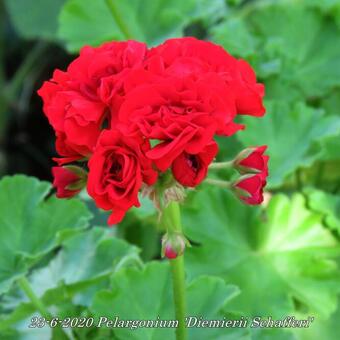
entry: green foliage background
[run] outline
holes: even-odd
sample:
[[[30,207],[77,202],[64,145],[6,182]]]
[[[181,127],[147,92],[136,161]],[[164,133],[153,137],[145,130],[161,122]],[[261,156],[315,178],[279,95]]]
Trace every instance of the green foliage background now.
[[[206,319],[251,317],[258,316],[280,318],[293,315],[297,318],[315,317],[309,329],[190,329],[189,339],[258,339],[337,340],[340,335],[340,307],[338,303],[340,290],[340,108],[340,0],[225,1],[221,0],[95,0],[5,0],[0,7],[1,17],[7,19],[15,33],[2,26],[0,45],[0,139],[4,140],[11,122],[17,104],[31,105],[43,71],[38,65],[47,61],[52,46],[59,46],[74,54],[85,44],[97,45],[107,40],[132,38],[155,45],[170,37],[191,35],[220,44],[233,55],[246,59],[255,69],[260,81],[265,82],[267,115],[262,119],[243,118],[248,128],[230,139],[219,139],[221,160],[232,159],[244,146],[268,144],[270,157],[270,173],[266,203],[259,207],[245,206],[227,192],[202,185],[190,194],[182,208],[184,231],[194,246],[185,252],[187,282],[188,314],[202,316]],[[62,201],[50,196],[51,184],[21,175],[3,177],[0,182],[0,339],[59,339],[51,328],[28,329],[30,318],[39,313],[18,287],[18,279],[27,277],[36,295],[40,297],[52,314],[59,317],[118,316],[123,319],[172,319],[174,314],[168,261],[159,261],[161,231],[157,225],[157,214],[148,200],[143,201],[141,209],[132,209],[118,229],[105,227],[106,214],[97,210],[85,195],[78,199]],[[80,328],[67,331],[74,339],[175,339],[172,329],[131,329]],[[11,75],[6,70],[4,56],[11,48],[11,35],[15,34],[23,44],[32,43],[33,48],[25,51],[23,61]],[[7,154],[1,149],[1,174],[8,172],[3,164]],[[32,94],[22,101],[29,80]]]

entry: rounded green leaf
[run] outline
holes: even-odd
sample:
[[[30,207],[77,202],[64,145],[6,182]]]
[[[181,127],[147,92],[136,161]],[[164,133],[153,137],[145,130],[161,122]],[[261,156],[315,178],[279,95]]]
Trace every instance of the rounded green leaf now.
[[[133,39],[145,42],[152,45],[160,43],[167,38],[181,36],[184,27],[189,21],[193,12],[196,8],[196,2],[193,0],[186,1],[178,0],[132,0],[128,1],[120,0],[99,0],[95,1],[87,0],[68,0],[61,13],[60,18],[59,36],[65,41],[69,50],[75,52],[85,45],[98,45],[103,42],[113,40],[122,40]]]
[[[150,262],[141,270],[134,268],[125,268],[114,274],[112,278],[112,286],[110,291],[102,291],[97,293],[91,309],[97,317],[104,316],[111,320],[117,317],[121,320],[165,320],[175,320],[174,312],[172,286],[169,263]],[[239,292],[237,287],[225,284],[223,280],[219,278],[205,276],[196,279],[187,286],[187,315],[201,317],[208,319],[223,319],[222,309],[226,309],[228,304]],[[147,328],[114,328],[114,332],[118,339],[151,340],[161,339],[168,340],[175,340],[175,328]],[[189,339],[203,339],[207,340],[226,339],[240,339],[249,331],[242,329],[207,328],[203,329],[189,328]]]
[[[326,316],[336,309],[336,294],[339,290],[340,274],[332,257],[339,255],[339,244],[332,234],[322,225],[322,215],[308,210],[303,196],[297,193],[290,199],[282,194],[271,198],[266,215],[262,210],[244,205],[225,191],[205,189],[195,196],[195,201],[200,203],[200,208],[184,209],[184,224],[186,235],[198,245],[186,250],[187,269],[192,277],[201,274],[218,275],[241,288],[241,294],[230,304],[237,311],[244,312],[248,315],[268,315],[279,317],[290,315],[295,309],[295,303],[321,315]]]
[[[41,38],[51,40],[56,40],[56,35],[58,24],[57,19],[60,11],[65,1],[66,0],[5,0],[5,4],[12,23],[17,31],[23,38],[32,39]]]
[[[320,143],[323,139],[338,133],[340,121],[336,116],[326,116],[322,110],[317,110],[309,107],[302,103],[297,103],[293,105],[280,101],[266,103],[267,114],[262,119],[254,119],[254,117],[244,117],[243,122],[246,124],[247,130],[238,132],[237,137],[245,146],[260,145],[268,145],[268,153],[270,157],[269,164],[268,188],[280,187],[288,175],[292,173],[300,167],[305,167],[311,165],[322,153]]]
[[[46,182],[41,182],[33,178],[18,175],[13,177],[5,177],[0,182],[0,294],[9,289],[12,282],[22,275],[24,275],[34,263],[57,246],[63,238],[70,235],[76,230],[86,227],[91,216],[84,204],[78,200],[60,200],[53,196],[45,199],[51,189],[51,185]]]

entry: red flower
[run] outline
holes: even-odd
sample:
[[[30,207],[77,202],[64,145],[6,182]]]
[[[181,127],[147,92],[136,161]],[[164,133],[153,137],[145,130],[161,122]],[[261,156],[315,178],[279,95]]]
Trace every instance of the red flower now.
[[[86,46],[81,49],[80,56],[73,61],[69,66],[67,71],[71,78],[77,81],[80,85],[81,91],[94,99],[99,99],[106,104],[110,106],[116,101],[120,101],[117,97],[124,95],[124,80],[131,70],[140,68],[144,62],[147,48],[145,44],[132,40],[122,42],[111,42],[105,43],[98,47],[94,47]]]
[[[259,173],[264,180],[268,176],[268,162],[269,156],[263,154],[267,150],[267,146],[260,146],[258,147],[254,147],[243,150],[236,158],[234,163],[235,167],[241,174],[252,173]]]
[[[124,95],[124,79],[131,70],[142,65],[146,52],[145,44],[133,41],[108,43],[96,48],[87,46],[82,49],[79,57],[70,64],[66,73],[56,69],[51,80],[44,83],[38,93],[42,98],[44,103],[43,109],[50,123],[56,131],[59,140],[57,147],[61,152],[62,156],[75,158],[78,153],[80,159],[91,154],[101,131],[105,127],[109,127],[115,116]]]
[[[263,188],[266,184],[266,181],[259,175],[245,175],[240,178],[234,185],[234,191],[239,198],[246,203],[252,205],[256,205],[262,203],[263,199]]]
[[[86,178],[69,170],[74,166],[60,167],[71,162],[88,162],[89,172],[87,184],[88,191],[99,207],[112,212],[109,218],[109,224],[119,223],[129,208],[139,205],[138,194],[143,184],[153,185],[157,178],[156,166],[161,173],[170,168],[176,181],[174,187],[161,188],[163,202],[174,198],[178,200],[182,198],[182,186],[195,187],[206,177],[209,165],[217,154],[218,148],[214,140],[215,135],[231,136],[245,126],[233,122],[238,114],[262,116],[265,112],[262,102],[264,86],[256,82],[256,76],[252,69],[245,61],[235,59],[220,46],[193,38],[169,39],[158,47],[147,50],[145,44],[133,41],[107,43],[95,48],[87,46],[82,49],[79,56],[69,66],[65,72],[56,69],[51,80],[44,83],[37,93],[42,97],[44,112],[55,131],[57,151],[60,157],[55,160],[60,166],[53,169],[58,197],[70,197],[80,190]],[[252,149],[238,158],[233,164],[242,174],[252,172],[256,175],[242,177],[235,185],[235,190],[243,200],[250,204],[262,201],[262,187],[266,184],[268,156],[264,155],[265,146]],[[152,188],[157,197],[159,185]],[[167,248],[168,257],[175,255]]]
[[[59,198],[68,198],[73,196],[80,192],[83,186],[82,180],[83,178],[77,174],[66,167],[52,167],[52,173],[54,178],[53,185],[57,190],[56,196]]]
[[[76,149],[80,156],[85,156],[90,155],[99,135],[105,111],[105,105],[97,99],[91,98],[86,94],[76,88],[77,84],[72,81],[68,74],[58,70],[56,70],[51,81],[44,83],[42,87],[38,92],[44,102],[43,109],[50,123],[58,135],[62,135],[63,143],[66,148]]]
[[[199,79],[192,77],[166,79],[162,81],[148,84],[139,87],[127,94],[126,98],[119,112],[119,119],[130,129],[135,129],[147,138],[161,141],[153,149],[147,152],[147,156],[152,159],[161,171],[165,171],[178,156],[184,152],[188,154],[198,154],[211,142],[214,134],[231,135],[244,126],[232,122],[236,114],[233,95],[224,96],[225,85],[221,79],[212,73]]]
[[[184,152],[179,156],[175,159],[172,165],[172,172],[176,180],[182,185],[190,187],[194,187],[198,185],[206,177],[209,165],[212,161],[218,152],[218,148],[217,143],[213,141],[203,149],[200,153],[196,154],[189,154]]]
[[[138,192],[144,182],[151,186],[156,181],[157,173],[151,168],[151,161],[146,158],[145,153],[149,148],[149,144],[138,137],[130,137],[123,135],[119,130],[104,130],[101,135],[94,152],[88,164],[89,168],[88,183],[87,187],[89,195],[94,199],[97,206],[105,210],[113,210],[108,222],[110,224],[115,224],[120,222],[124,216],[127,210],[133,206],[139,206],[138,196]]]
[[[146,67],[151,71],[160,74],[165,74],[182,77],[188,75],[195,74],[200,76],[210,72],[217,73],[227,86],[225,93],[228,97],[232,91],[236,100],[237,113],[257,116],[261,116],[266,112],[262,102],[262,98],[264,94],[264,88],[263,84],[257,83],[255,74],[251,67],[243,60],[238,60],[230,55],[221,47],[210,42],[199,40],[191,37],[181,38],[169,39],[162,44],[150,50],[146,62]]]

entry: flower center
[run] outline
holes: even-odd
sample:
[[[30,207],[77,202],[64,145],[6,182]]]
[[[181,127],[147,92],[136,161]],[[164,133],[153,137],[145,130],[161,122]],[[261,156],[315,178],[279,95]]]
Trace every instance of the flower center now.
[[[122,168],[121,164],[117,161],[115,161],[112,165],[110,169],[110,173],[114,176],[120,175],[118,174],[121,172]]]
[[[186,156],[186,160],[189,167],[196,173],[198,172],[200,164],[198,159],[195,155],[187,154]]]

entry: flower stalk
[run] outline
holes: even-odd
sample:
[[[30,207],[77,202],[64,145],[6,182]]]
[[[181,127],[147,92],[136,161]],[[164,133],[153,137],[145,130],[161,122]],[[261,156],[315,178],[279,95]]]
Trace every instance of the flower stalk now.
[[[212,169],[212,170],[223,169],[228,169],[233,168],[234,159],[230,161],[220,162],[215,162],[210,164],[209,166],[209,170]]]
[[[207,178],[205,181],[205,183],[220,187],[221,188],[223,188],[230,189],[232,185],[231,186],[231,182],[222,180]]]
[[[27,277],[21,277],[18,281],[18,283],[21,289],[30,300],[37,310],[41,315],[41,316],[47,320],[51,320],[54,318],[53,317],[47,309],[43,302],[34,292],[29,282],[26,278]],[[55,328],[53,328],[54,335],[55,335],[57,339],[68,340],[69,338],[65,332],[60,328],[58,326]]]
[[[185,325],[186,309],[185,282],[184,257],[185,256],[181,255],[169,261],[170,262],[173,286],[173,292],[175,307],[175,316],[178,321],[178,327],[176,330],[176,340],[187,340],[187,330]],[[182,234],[181,218],[180,213],[180,208],[178,202],[172,201],[168,206],[164,208],[161,221],[164,225],[165,229],[170,233],[177,233]]]

